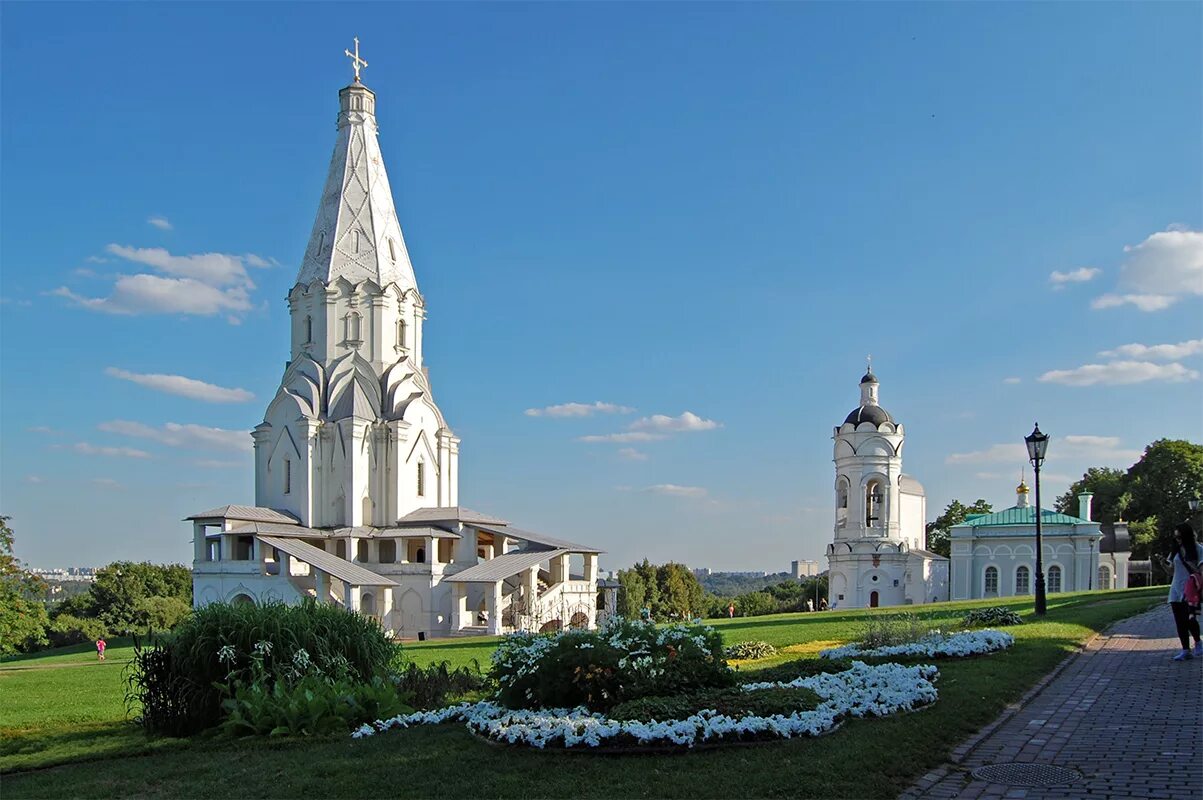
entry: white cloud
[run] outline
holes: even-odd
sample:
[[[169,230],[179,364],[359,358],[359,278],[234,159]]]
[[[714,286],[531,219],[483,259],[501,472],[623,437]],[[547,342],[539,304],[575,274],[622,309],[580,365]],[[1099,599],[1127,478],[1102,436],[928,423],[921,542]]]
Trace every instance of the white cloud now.
[[[161,230],[168,231],[173,229],[173,226],[168,219],[162,216],[152,216],[147,219],[148,224]]]
[[[1099,268],[1083,267],[1069,272],[1054,271],[1050,274],[1049,279],[1056,289],[1064,288],[1068,283],[1084,283],[1090,281],[1102,273]]]
[[[704,498],[708,497],[708,490],[701,487],[674,485],[676,484],[660,484],[647,487],[638,491],[645,493],[655,494],[678,497],[693,498]]]
[[[91,263],[96,263],[101,264],[110,262],[110,259],[99,256],[92,255],[87,257],[84,261]]]
[[[1154,381],[1177,383],[1195,380],[1200,377],[1199,372],[1185,367],[1179,363],[1160,364],[1144,361],[1116,361],[1105,364],[1088,364],[1072,369],[1047,371],[1039,377],[1039,381],[1074,386],[1111,385],[1126,385]]]
[[[168,446],[189,449],[201,449],[235,451],[248,451],[252,449],[251,438],[247,432],[209,427],[192,424],[167,423],[158,428],[132,421],[115,420],[99,424],[98,428],[102,431],[151,440]]]
[[[151,454],[143,450],[127,447],[96,446],[86,442],[79,442],[70,447],[72,451],[82,454],[146,459],[151,458]],[[54,449],[60,449],[64,446],[58,445]]]
[[[599,435],[589,435],[577,437],[577,441],[589,443],[600,443],[604,442],[623,443],[658,441],[668,437],[664,434],[660,434],[638,431]]]
[[[575,417],[587,417],[596,414],[623,414],[632,413],[635,409],[611,403],[597,401],[593,403],[579,403],[573,402],[539,408],[530,408],[525,410],[524,414],[528,416],[537,417],[545,416],[558,418]]]
[[[1018,384],[1022,382],[1022,379],[1018,377],[1008,377],[1003,379],[1003,384]]]
[[[108,297],[89,297],[81,295],[63,285],[48,293],[65,298],[84,308],[105,313],[125,315],[166,313],[208,316],[225,313],[229,321],[236,322],[241,314],[252,309],[250,294],[255,287],[245,268],[269,266],[270,262],[254,254],[240,255],[209,253],[177,256],[162,248],[140,248],[111,244],[105,250],[131,263],[150,267],[167,276],[145,272],[118,275]]]
[[[628,448],[621,448],[617,453],[619,457],[625,460],[636,461],[644,461],[648,459],[648,455],[634,448]]]
[[[710,430],[720,427],[719,423],[712,420],[704,419],[688,411],[686,411],[676,418],[665,415],[655,415],[637,420],[630,424],[629,431],[683,432]]]
[[[1097,463],[1102,462],[1129,465],[1140,458],[1142,451],[1123,448],[1119,437],[1071,434],[1059,437],[1055,436],[1051,439],[1048,452],[1050,458]],[[1029,462],[1026,447],[1021,441],[1016,443],[995,444],[983,450],[949,454],[944,461],[950,464],[962,464],[1011,463],[1021,466]]]
[[[90,278],[98,277],[96,271],[88,268],[77,268],[72,270],[72,274],[79,277]]]
[[[122,489],[125,487],[118,481],[111,478],[94,478],[89,481],[93,484],[102,488],[113,489]]]
[[[1147,345],[1136,343],[1122,345],[1112,350],[1099,352],[1100,356],[1116,358],[1148,359],[1170,361],[1174,361],[1191,356],[1203,353],[1203,339],[1194,339],[1175,344]]]
[[[132,382],[157,391],[213,403],[231,403],[244,402],[254,399],[253,393],[240,388],[227,388],[178,375],[135,373],[109,366],[105,371],[107,375]]]
[[[25,482],[31,484],[41,484],[45,482],[43,478],[37,475],[27,475],[25,478]]]
[[[1093,301],[1092,307],[1098,310],[1131,304],[1146,312],[1157,311],[1168,307],[1183,297],[1203,295],[1203,232],[1190,230],[1174,225],[1163,231],[1152,234],[1138,245],[1124,247],[1127,257],[1121,268],[1117,292],[1101,295]]]

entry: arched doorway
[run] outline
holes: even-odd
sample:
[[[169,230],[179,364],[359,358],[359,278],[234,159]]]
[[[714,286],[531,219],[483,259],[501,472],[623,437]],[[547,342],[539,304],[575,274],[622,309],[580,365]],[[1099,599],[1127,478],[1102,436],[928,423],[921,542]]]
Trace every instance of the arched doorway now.
[[[254,603],[254,601],[252,597],[245,593],[241,593],[234,596],[231,600],[231,605],[239,606],[244,605],[250,605]]]
[[[879,607],[879,593],[876,591],[872,591],[870,594],[870,607],[875,608]]]

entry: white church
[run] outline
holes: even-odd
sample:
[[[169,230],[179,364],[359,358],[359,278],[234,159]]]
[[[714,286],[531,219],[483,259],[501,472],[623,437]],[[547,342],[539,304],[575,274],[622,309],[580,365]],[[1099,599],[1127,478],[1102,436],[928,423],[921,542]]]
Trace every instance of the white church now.
[[[190,516],[194,531],[193,579],[195,604],[276,600],[293,603],[309,596],[375,617],[396,637],[415,638],[593,626],[598,622],[598,548],[514,528],[503,519],[459,506],[458,440],[436,405],[422,354],[426,310],[400,228],[378,141],[374,93],[361,83],[357,39],[353,82],[340,91],[336,143],[309,242],[288,300],[291,319],[291,353],[277,392],[254,436],[256,506],[229,505]]]
[[[827,547],[829,601],[832,608],[858,608],[930,603],[949,599],[949,560],[925,549],[926,500],[924,488],[916,479],[902,472],[902,452],[905,439],[904,426],[893,418],[878,402],[879,382],[870,368],[860,380],[860,403],[833,432],[834,446],[836,514],[833,543]]]

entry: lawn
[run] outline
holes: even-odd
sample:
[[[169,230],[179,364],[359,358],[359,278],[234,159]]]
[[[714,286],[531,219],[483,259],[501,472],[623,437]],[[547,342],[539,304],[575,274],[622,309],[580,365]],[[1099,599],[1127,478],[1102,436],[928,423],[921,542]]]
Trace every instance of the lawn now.
[[[786,796],[893,797],[910,781],[944,761],[952,748],[995,716],[1095,632],[1162,601],[1165,589],[1155,589],[1053,595],[1046,620],[1034,622],[1030,600],[1002,601],[1023,614],[1026,624],[1010,629],[1018,639],[1015,648],[993,656],[940,661],[939,702],[924,711],[880,720],[852,720],[833,734],[820,738],[675,755],[624,757],[515,750],[482,744],[456,724],[399,731],[362,740],[343,738],[276,741],[166,740],[150,743],[132,727],[120,725],[119,671],[106,665],[17,670],[18,662],[0,665],[4,703],[0,713],[0,769],[10,772],[73,758],[107,758],[100,762],[75,764],[4,776],[7,797],[120,796],[292,797],[306,795],[350,797],[387,793],[405,796],[604,797],[769,797]],[[744,671],[811,654],[821,643],[852,640],[866,616],[900,609],[802,614],[714,621],[728,642],[760,638],[789,651],[762,661],[740,664]],[[487,660],[493,639],[424,642],[406,648],[416,662]],[[912,608],[940,625],[954,623],[967,608],[1000,603],[981,601]],[[148,755],[114,758],[110,755],[149,751]],[[111,748],[92,739],[113,736]],[[9,730],[23,731],[11,747]]]

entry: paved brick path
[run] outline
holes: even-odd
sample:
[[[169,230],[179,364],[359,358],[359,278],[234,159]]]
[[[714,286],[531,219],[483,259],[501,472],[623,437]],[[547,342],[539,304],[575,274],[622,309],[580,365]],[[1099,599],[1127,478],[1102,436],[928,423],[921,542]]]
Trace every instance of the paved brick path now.
[[[1169,609],[1165,606],[1121,622],[1093,641],[1016,710],[1011,710],[953,752],[952,762],[922,778],[899,799],[940,798],[1176,798],[1203,799],[1203,658],[1181,663],[1169,660],[1179,649]],[[969,773],[981,766],[1013,762],[1053,765],[1077,770],[1084,776],[1078,782],[1050,787],[1017,787],[979,781]]]

